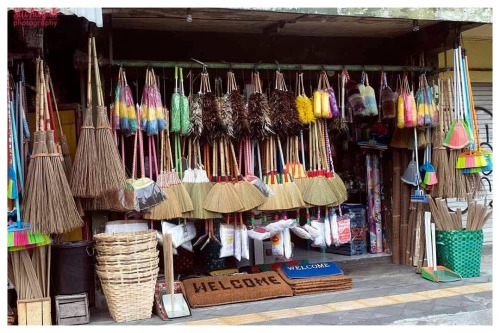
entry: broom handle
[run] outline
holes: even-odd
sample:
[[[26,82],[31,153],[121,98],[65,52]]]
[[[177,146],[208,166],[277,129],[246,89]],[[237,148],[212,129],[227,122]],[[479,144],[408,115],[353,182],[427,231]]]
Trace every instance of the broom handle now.
[[[88,43],[88,52],[87,63],[88,67],[87,74],[87,109],[90,109],[92,105],[92,101],[91,82],[91,74],[92,60],[91,62],[92,56],[92,48],[91,46],[92,42],[92,38],[93,37],[89,36]]]
[[[224,151],[223,140],[221,139],[219,139],[219,146],[220,162],[221,172],[221,176],[225,176],[225,166]]]
[[[97,54],[95,42],[95,37],[92,37],[93,60],[94,62],[94,71],[95,81],[97,89],[97,96],[98,106],[102,106],[103,104],[101,93],[100,81],[99,74],[99,70],[97,58]]]
[[[467,77],[467,83],[470,94],[469,95],[470,103],[471,107],[471,111],[473,119],[474,133],[476,137],[476,150],[479,151],[480,149],[480,139],[478,126],[477,115],[475,109],[474,99],[473,96],[471,83],[470,79],[468,63],[468,59],[466,55],[465,57],[465,61]]]

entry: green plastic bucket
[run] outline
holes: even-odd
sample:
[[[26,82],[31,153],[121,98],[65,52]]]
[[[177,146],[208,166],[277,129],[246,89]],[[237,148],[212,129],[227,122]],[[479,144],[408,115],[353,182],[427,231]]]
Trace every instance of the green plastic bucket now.
[[[482,251],[483,241],[483,230],[477,230],[473,231],[465,230],[454,230],[448,231],[440,230],[436,230],[436,240],[437,264],[444,266],[457,273],[464,278],[476,277],[480,276],[480,271]]]

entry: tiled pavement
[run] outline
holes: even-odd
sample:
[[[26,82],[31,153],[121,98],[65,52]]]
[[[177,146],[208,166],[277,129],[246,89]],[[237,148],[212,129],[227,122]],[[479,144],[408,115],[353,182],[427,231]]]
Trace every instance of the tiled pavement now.
[[[353,278],[353,289],[345,291],[289,297],[276,299],[192,309],[192,317],[163,321],[154,314],[150,319],[119,324],[114,322],[106,312],[93,310],[90,325],[232,325],[398,325],[438,325],[443,322],[452,325],[455,319],[442,319],[453,314],[462,319],[462,325],[492,325],[492,253],[491,246],[484,247],[480,276],[449,283],[434,283],[424,279],[411,267],[391,264],[390,257],[376,257],[367,259],[336,261],[346,274]]]

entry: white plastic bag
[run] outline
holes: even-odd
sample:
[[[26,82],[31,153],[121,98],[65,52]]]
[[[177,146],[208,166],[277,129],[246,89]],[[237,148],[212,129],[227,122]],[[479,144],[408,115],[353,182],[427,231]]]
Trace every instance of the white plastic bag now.
[[[241,225],[241,257],[248,260],[250,259],[249,248],[249,243],[248,230],[246,226],[247,225]]]
[[[234,257],[239,261],[241,261],[242,245],[242,237],[241,226],[237,225],[234,228]]]
[[[326,209],[325,219],[324,224],[324,228],[325,242],[327,246],[330,246],[332,243],[331,230],[331,226],[329,217],[328,213],[328,209]]]
[[[292,245],[291,240],[290,229],[288,228],[282,232],[283,238],[284,250],[284,254],[286,259],[290,259],[292,256]]]
[[[310,246],[317,247],[326,247],[325,239],[324,232],[325,234],[324,226],[325,222],[321,219],[315,219],[311,221],[311,226],[317,230],[319,235],[318,236],[313,238],[313,244]]]
[[[310,233],[303,227],[302,226],[299,226],[291,228],[290,229],[294,234],[303,239],[312,239],[312,237]]]
[[[351,242],[350,218],[349,215],[345,214],[337,218],[338,229],[339,233],[339,242],[342,244]]]
[[[283,256],[284,254],[283,234],[283,231],[277,233],[271,238],[272,244],[272,252],[273,256]]]
[[[333,209],[332,212],[330,214],[330,221],[333,243],[335,246],[339,246],[341,244],[339,238],[339,233],[337,219],[337,215]]]
[[[311,239],[319,238],[320,234],[319,230],[314,227],[313,226],[309,224],[306,224],[302,227],[311,235]]]
[[[250,238],[262,241],[270,238],[271,236],[270,232],[266,229],[262,227],[258,227],[253,229],[248,230],[248,235]]]
[[[194,222],[190,221],[185,223],[177,224],[170,223],[166,221],[162,221],[162,230],[172,235],[172,245],[176,248],[189,241],[190,241],[196,237],[196,228]]]
[[[220,258],[232,256],[234,255],[234,239],[235,233],[234,226],[232,225],[225,224],[221,224],[220,229],[220,239],[222,246],[220,250]]]

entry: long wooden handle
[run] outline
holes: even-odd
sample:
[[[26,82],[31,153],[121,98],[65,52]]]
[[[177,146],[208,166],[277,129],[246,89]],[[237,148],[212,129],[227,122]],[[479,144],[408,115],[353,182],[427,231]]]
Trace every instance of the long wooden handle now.
[[[88,43],[88,57],[87,62],[88,66],[87,75],[87,109],[90,109],[92,106],[92,101],[91,82],[91,72],[92,64],[91,60],[92,54],[92,48],[91,46],[92,42],[92,38],[93,37],[89,36]]]

